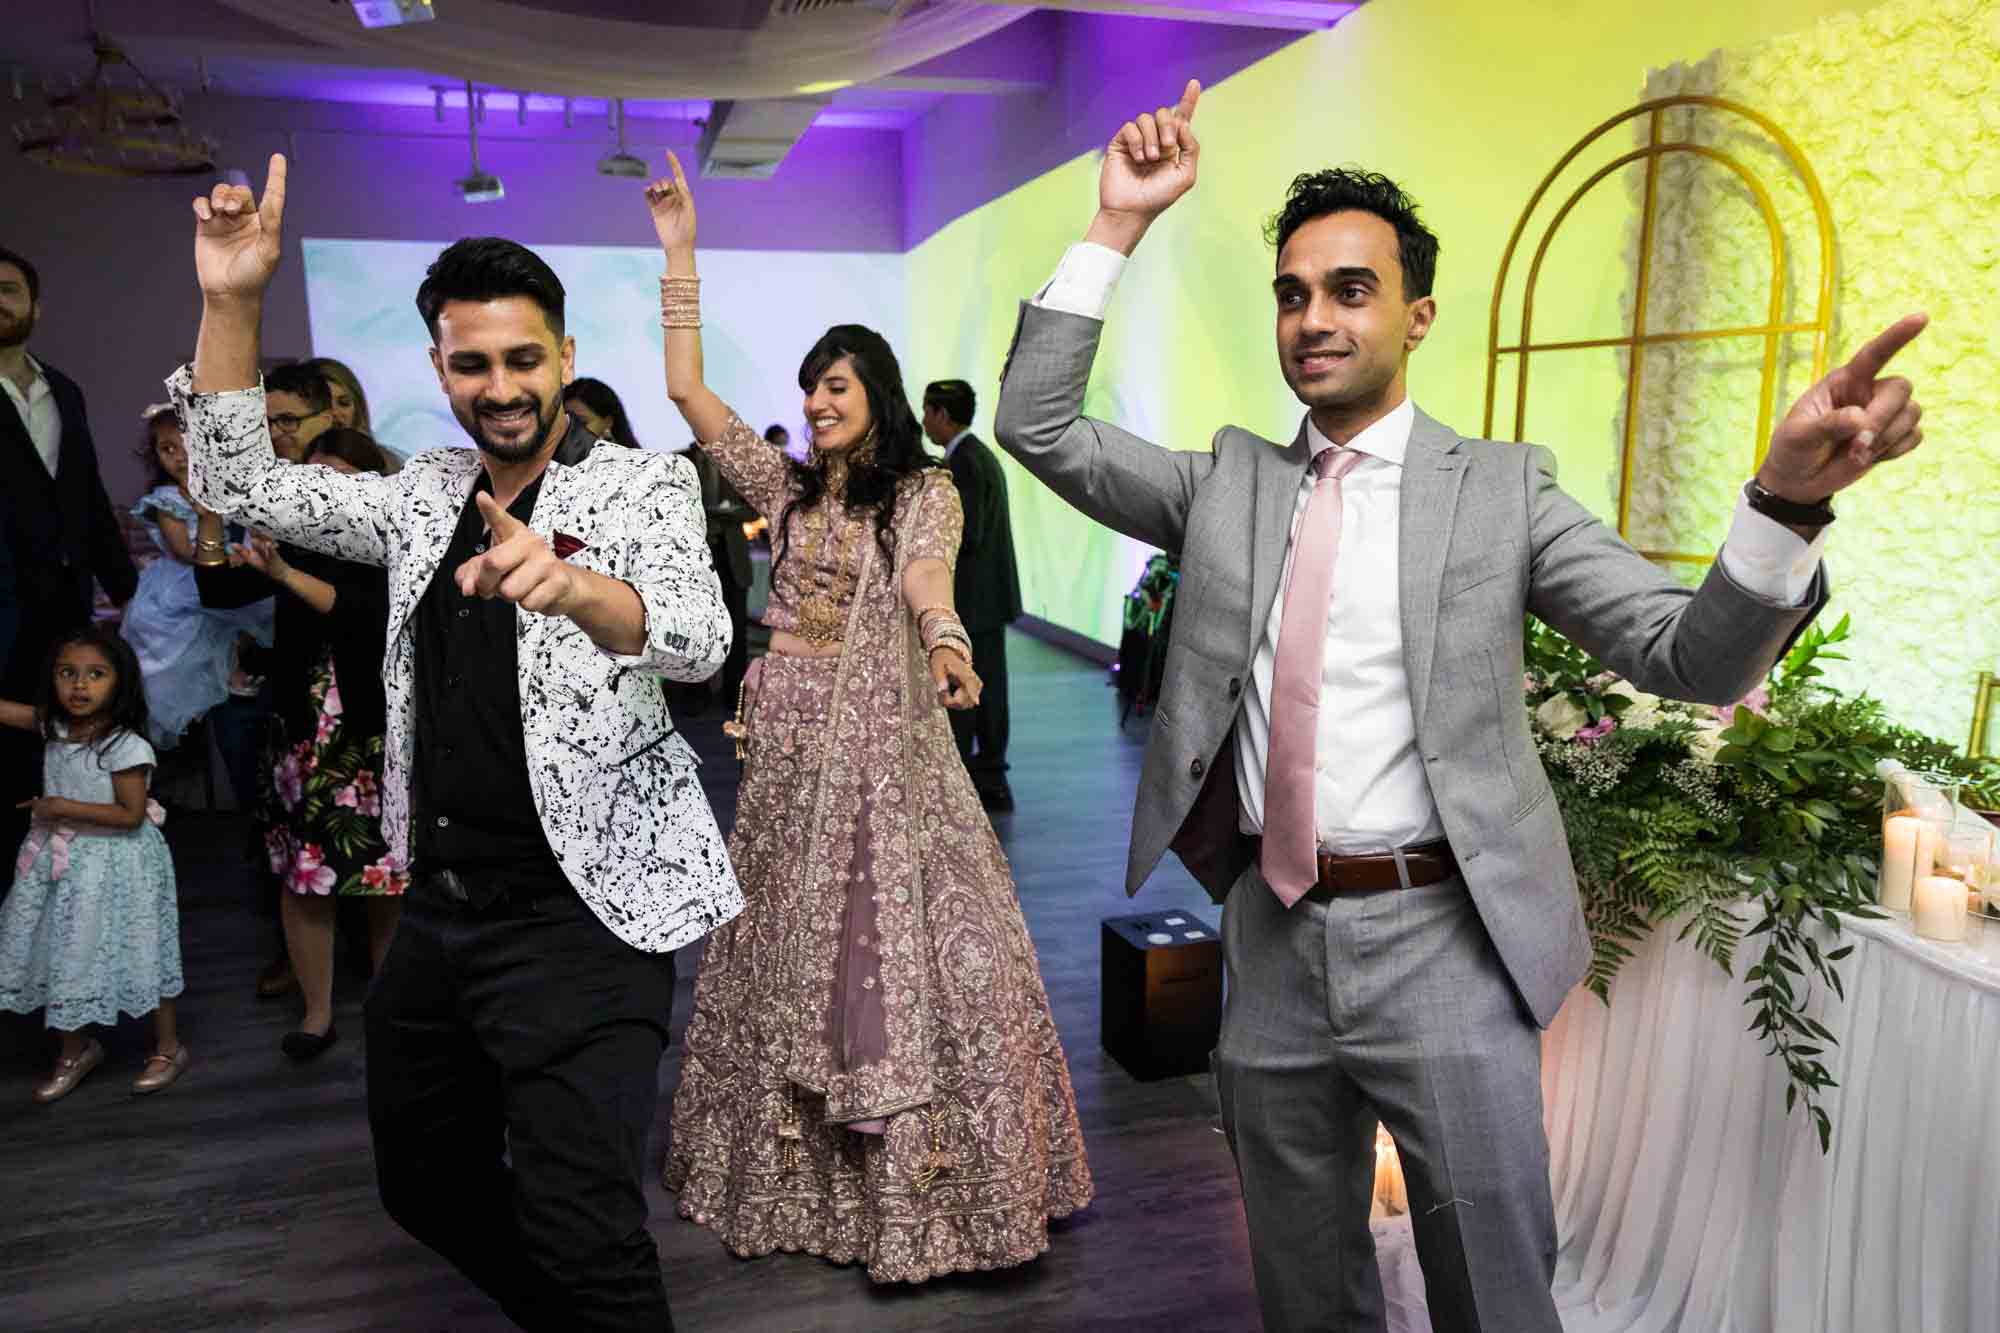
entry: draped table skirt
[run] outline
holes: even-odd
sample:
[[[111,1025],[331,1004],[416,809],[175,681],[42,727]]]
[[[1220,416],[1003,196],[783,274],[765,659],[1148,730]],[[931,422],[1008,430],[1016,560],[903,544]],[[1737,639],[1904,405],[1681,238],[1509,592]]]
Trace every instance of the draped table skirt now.
[[[1544,1039],[1544,1093],[1559,1236],[1557,1299],[1570,1333],[1979,1333],[2000,1327],[2000,931],[1962,946],[1916,940],[1904,920],[1848,921],[1845,1002],[1821,996],[1813,1011],[1840,1039],[1827,1062],[1840,1086],[1825,1095],[1835,1134],[1826,1156],[1803,1112],[1785,1113],[1783,1073],[1747,1028],[1746,987],[1667,932],[1658,932],[1625,964],[1608,1007],[1584,991],[1573,994]],[[1754,938],[1743,949],[1738,971],[1753,957]]]

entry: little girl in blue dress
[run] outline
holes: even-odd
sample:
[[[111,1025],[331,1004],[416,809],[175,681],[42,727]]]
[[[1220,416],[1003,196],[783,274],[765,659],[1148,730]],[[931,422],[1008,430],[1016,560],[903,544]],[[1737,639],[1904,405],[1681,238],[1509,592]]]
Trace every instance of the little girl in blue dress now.
[[[132,1089],[153,1092],[176,1080],[190,1060],[177,1035],[174,1000],[183,990],[176,884],[170,851],[157,825],[162,815],[146,795],[155,752],[145,738],[146,712],[138,665],[129,646],[113,631],[90,625],[67,634],[54,645],[38,708],[0,700],[0,724],[39,732],[45,738],[44,795],[30,802],[33,823],[16,859],[13,887],[0,909],[0,1009],[26,1013],[43,1008],[47,1026],[61,1034],[61,1052],[54,1073],[34,1091],[36,1100],[50,1103],[68,1094],[104,1057],[103,1046],[83,1030],[90,1024],[114,1025],[121,1014],[154,1017],[156,1047]]]
[[[147,409],[144,454],[152,464],[157,485],[131,507],[133,517],[145,524],[161,556],[142,571],[137,591],[125,609],[121,632],[136,654],[148,710],[150,740],[162,750],[175,748],[186,728],[230,695],[234,648],[239,635],[247,633],[267,647],[273,638],[273,601],[266,599],[236,610],[203,607],[192,562],[198,514],[186,492],[187,458],[177,418],[169,405]]]

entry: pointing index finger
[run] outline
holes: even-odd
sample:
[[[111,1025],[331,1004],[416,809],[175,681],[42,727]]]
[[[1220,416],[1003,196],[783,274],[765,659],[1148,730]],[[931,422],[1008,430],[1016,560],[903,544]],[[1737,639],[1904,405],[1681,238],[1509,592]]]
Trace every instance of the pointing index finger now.
[[[270,158],[264,192],[259,210],[261,220],[268,229],[275,231],[281,222],[285,203],[288,164],[283,154],[275,152]]]
[[[525,529],[525,524],[500,507],[489,492],[482,492],[478,495],[476,503],[496,543],[506,541]]]
[[[1193,118],[1202,90],[1199,80],[1191,78],[1187,82],[1176,110],[1183,121],[1188,121]]]
[[[1929,323],[1927,313],[1913,313],[1902,318],[1862,346],[1849,360],[1846,368],[1869,380],[1875,379],[1898,352],[1917,337]]]

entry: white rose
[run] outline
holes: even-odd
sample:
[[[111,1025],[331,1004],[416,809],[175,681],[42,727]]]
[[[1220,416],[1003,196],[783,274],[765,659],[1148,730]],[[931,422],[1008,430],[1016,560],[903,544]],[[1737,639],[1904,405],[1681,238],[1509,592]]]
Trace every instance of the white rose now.
[[[1691,756],[1704,764],[1713,765],[1725,743],[1721,736],[1725,729],[1718,720],[1697,724],[1695,730],[1687,739]]]
[[[1658,696],[1641,691],[1626,681],[1620,680],[1606,689],[1605,694],[1623,697],[1630,701],[1626,709],[1617,716],[1621,728],[1647,728],[1658,722],[1662,714],[1661,701]]]
[[[1566,694],[1557,694],[1536,708],[1535,716],[1542,729],[1558,740],[1570,740],[1589,720],[1587,711]]]

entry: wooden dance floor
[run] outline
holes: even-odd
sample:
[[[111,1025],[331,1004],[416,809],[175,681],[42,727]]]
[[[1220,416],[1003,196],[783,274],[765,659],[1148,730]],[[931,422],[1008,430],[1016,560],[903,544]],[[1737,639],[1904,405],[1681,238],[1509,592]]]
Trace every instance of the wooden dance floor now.
[[[129,1094],[148,1040],[145,1025],[127,1021],[108,1043],[111,1058],[65,1101],[43,1108],[29,1099],[50,1055],[38,1021],[0,1014],[0,1328],[23,1330],[250,1330],[500,1330],[509,1327],[484,1297],[390,1222],[376,1200],[364,1104],[360,1005],[366,981],[348,965],[337,984],[338,1046],[303,1068],[280,1055],[278,1041],[297,1019],[296,1000],[257,1002],[251,982],[275,943],[275,921],[255,910],[242,860],[246,826],[234,817],[193,815],[168,827],[179,865],[187,984],[181,1022],[194,1062],[179,1084],[151,1098]],[[1054,1228],[1049,1252],[1029,1266],[905,1287],[876,1287],[861,1270],[794,1254],[739,1261],[709,1231],[680,1220],[657,1178],[699,949],[684,950],[655,1141],[649,1158],[652,1223],[677,1324],[683,1333],[818,1330],[1242,1330],[1256,1327],[1240,1198],[1207,1077],[1136,1083],[1099,1047],[1098,920],[1108,915],[1182,905],[1215,922],[1218,913],[1175,861],[1131,908],[1121,889],[1130,809],[1145,737],[1142,720],[1118,730],[1118,703],[1100,668],[1020,635],[1011,635],[1015,813],[997,818],[1072,1068],[1098,1195],[1091,1208]],[[733,811],[737,768],[713,713],[684,724],[705,759],[704,780],[725,824]]]

